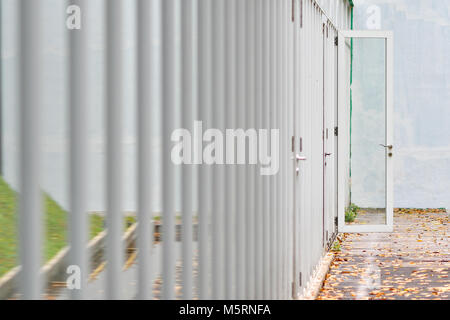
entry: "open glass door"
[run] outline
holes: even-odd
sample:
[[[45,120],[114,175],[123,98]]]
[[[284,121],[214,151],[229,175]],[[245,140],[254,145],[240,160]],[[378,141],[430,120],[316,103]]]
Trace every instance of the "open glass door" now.
[[[339,33],[338,42],[339,75],[338,122],[339,139],[338,188],[338,222],[339,232],[393,232],[393,157],[394,153],[393,138],[393,36],[391,31],[344,31]]]

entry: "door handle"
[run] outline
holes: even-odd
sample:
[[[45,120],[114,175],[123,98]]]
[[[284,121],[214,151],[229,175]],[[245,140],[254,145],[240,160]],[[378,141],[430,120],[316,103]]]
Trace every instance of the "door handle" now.
[[[393,156],[393,151],[392,153],[393,145],[388,145],[380,144],[380,146],[385,147],[383,148],[389,149],[388,156],[391,157]]]
[[[293,160],[295,159],[298,165],[299,160],[300,161],[305,161],[308,159],[305,157],[301,156],[298,154],[297,154],[291,159]],[[300,172],[300,167],[297,166],[295,172],[296,170],[296,175],[298,176]]]
[[[301,156],[297,154],[296,153],[295,157],[292,158],[293,161],[294,159],[298,162],[299,161],[305,161],[308,159],[305,157]]]
[[[325,153],[325,157],[331,156],[333,154],[331,153]]]

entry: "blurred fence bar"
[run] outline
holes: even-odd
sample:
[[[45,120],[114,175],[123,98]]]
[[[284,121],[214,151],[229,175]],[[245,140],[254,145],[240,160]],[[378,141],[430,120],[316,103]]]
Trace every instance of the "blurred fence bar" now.
[[[137,114],[138,136],[138,161],[137,166],[139,174],[137,178],[138,194],[138,231],[137,238],[139,279],[138,284],[138,299],[152,299],[153,295],[153,291],[151,283],[152,279],[152,271],[155,267],[151,257],[153,239],[152,220],[151,222],[152,204],[151,195],[152,177],[151,171],[152,165],[151,154],[152,132],[151,128],[152,112],[152,91],[149,89],[152,84],[152,73],[153,69],[151,65],[153,55],[152,48],[152,32],[151,1],[145,0],[138,0],[137,27],[138,25],[138,50],[137,57],[138,65],[137,69],[138,89],[138,110]]]
[[[88,95],[88,82],[86,78],[88,70],[88,62],[89,56],[87,48],[87,35],[88,25],[82,25],[81,29],[72,32],[68,32],[70,40],[70,51],[71,55],[70,60],[69,78],[70,88],[70,111],[69,115],[70,131],[70,155],[69,159],[70,165],[70,221],[69,226],[71,253],[70,265],[79,266],[80,274],[80,290],[72,290],[72,299],[86,299],[86,292],[87,278],[89,271],[87,250],[88,238],[87,191],[87,170],[88,126],[87,127],[89,102]],[[80,8],[86,6],[86,0],[74,0],[69,3]]]
[[[237,184],[236,188],[237,196],[237,211],[236,228],[237,234],[235,238],[237,242],[236,246],[237,250],[236,261],[236,297],[238,300],[245,299],[246,291],[246,276],[246,253],[246,218],[247,214],[246,207],[247,198],[246,179],[246,171],[247,167],[237,161]],[[245,129],[246,125],[246,97],[247,91],[246,80],[247,76],[246,71],[246,24],[247,12],[246,1],[238,1],[236,7],[236,51],[237,49],[236,63],[237,73],[236,71],[237,99],[236,103],[237,109],[237,119],[236,123],[237,127]]]
[[[163,299],[171,300],[175,299],[175,208],[174,204],[175,200],[174,194],[175,184],[174,165],[171,159],[171,143],[169,143],[172,133],[175,128],[175,85],[176,87],[175,75],[175,0],[166,0],[161,2],[162,20],[162,82],[162,120],[163,154],[162,158],[163,176],[163,213],[162,217],[163,229]]]
[[[198,247],[198,295],[199,299],[207,299],[210,295],[210,259],[211,255],[208,253],[210,244],[210,234],[209,230],[210,224],[211,200],[210,202],[211,190],[210,171],[204,163],[203,154],[203,145],[199,145],[200,161],[198,180]],[[211,98],[211,43],[212,39],[211,30],[211,25],[212,21],[210,8],[211,4],[211,0],[199,0],[197,5],[198,11],[197,15],[198,23],[198,61],[198,120],[202,122],[202,128],[203,130],[210,125],[210,118],[212,101]]]
[[[212,0],[211,12],[212,22],[212,73],[213,77],[212,82],[212,105],[215,106],[212,111],[212,126],[224,132],[225,128],[225,87],[224,64],[225,58],[224,35],[225,21],[224,14],[225,2],[220,0]],[[224,189],[225,185],[224,178],[224,164],[213,164],[213,179],[212,198],[214,206],[212,214],[212,289],[212,298],[218,300],[224,300],[224,292],[224,242]],[[222,150],[216,156],[221,154],[226,155]]]
[[[246,176],[247,190],[246,195],[248,200],[246,208],[246,222],[247,228],[246,233],[246,267],[247,281],[246,285],[247,289],[246,294],[247,299],[255,299],[255,261],[256,257],[255,252],[255,218],[256,214],[255,209],[255,181],[256,165],[248,167]],[[255,0],[250,0],[245,2],[247,6],[246,37],[246,74],[247,89],[246,100],[246,128],[256,128],[256,124],[254,120],[255,106],[255,40]],[[253,148],[249,147],[249,155],[247,161],[250,162],[252,152]]]
[[[42,86],[43,77],[42,62],[42,47],[43,33],[42,27],[43,9],[40,1],[24,0],[19,3],[21,26],[20,30],[21,72],[21,92],[20,127],[21,131],[20,146],[21,151],[20,158],[20,187],[19,210],[19,226],[21,274],[20,284],[22,297],[26,299],[39,299],[42,288],[40,270],[43,245],[43,220],[41,194],[39,183],[41,158],[41,123],[40,118],[43,105]]]
[[[193,105],[194,93],[195,87],[193,82],[194,76],[194,8],[194,0],[185,0],[181,2],[181,12],[183,12],[181,19],[181,44],[182,66],[182,112],[182,126],[192,132],[195,115]],[[183,252],[182,258],[183,264],[183,299],[190,300],[193,298],[193,232],[193,199],[194,195],[193,190],[193,166],[184,166],[182,169],[182,230]]]
[[[236,299],[235,285],[236,269],[235,257],[236,251],[236,214],[237,210],[236,203],[237,194],[235,190],[236,186],[236,166],[232,165],[226,165],[225,198],[225,240],[225,276],[226,280],[225,287],[225,299]],[[226,62],[225,60],[225,106],[226,110],[225,115],[226,124],[227,128],[236,128],[236,115],[237,111],[236,100],[236,93],[237,89],[236,82],[236,78],[237,68],[235,68],[236,62],[236,44],[234,40],[236,32],[236,10],[237,0],[225,1],[225,51]]]
[[[124,18],[122,13],[124,4],[122,0],[109,0],[106,6],[106,32],[107,36],[106,71],[106,123],[107,142],[106,163],[107,239],[106,251],[107,255],[107,263],[106,270],[107,274],[106,291],[106,298],[115,300],[121,298],[121,272],[124,261],[124,254],[122,241],[123,221],[122,217],[123,203],[122,198],[123,192],[122,188],[123,160],[123,135],[124,89],[123,83],[124,69],[124,57],[123,53],[124,41]]]

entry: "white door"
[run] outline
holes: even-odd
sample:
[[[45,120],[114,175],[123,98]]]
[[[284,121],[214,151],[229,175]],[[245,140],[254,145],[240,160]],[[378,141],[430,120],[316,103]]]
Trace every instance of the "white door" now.
[[[340,31],[338,38],[339,81],[338,96],[338,144],[339,148],[338,163],[338,220],[339,232],[393,232],[393,159],[394,155],[393,132],[393,33],[389,31]]]

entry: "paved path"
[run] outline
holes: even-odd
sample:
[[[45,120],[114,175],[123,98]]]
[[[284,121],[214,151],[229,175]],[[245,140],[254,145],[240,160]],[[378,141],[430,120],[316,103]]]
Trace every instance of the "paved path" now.
[[[319,300],[340,299],[398,299],[402,300],[429,299],[450,300],[450,223],[449,214],[442,212],[420,212],[413,210],[402,210],[395,214],[395,233],[355,234],[349,234],[343,235],[344,240],[341,244],[341,251],[337,253],[318,298]]]

